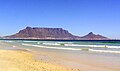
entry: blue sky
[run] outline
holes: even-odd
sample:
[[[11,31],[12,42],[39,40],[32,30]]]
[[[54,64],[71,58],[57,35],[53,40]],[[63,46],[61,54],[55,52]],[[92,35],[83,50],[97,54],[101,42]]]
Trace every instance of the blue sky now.
[[[0,0],[0,35],[2,36],[9,35],[13,34],[26,27],[26,26],[37,27],[52,27],[63,28],[70,31],[72,34],[81,36],[86,34],[92,31],[93,32],[97,34],[101,34],[111,38],[120,38],[120,33],[119,29],[120,25],[120,0]]]

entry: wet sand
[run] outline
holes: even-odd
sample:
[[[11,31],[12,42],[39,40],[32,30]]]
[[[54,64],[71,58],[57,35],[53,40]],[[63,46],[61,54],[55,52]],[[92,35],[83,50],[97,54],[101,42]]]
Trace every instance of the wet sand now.
[[[69,56],[69,53],[67,54],[63,52],[63,53],[48,52],[44,51],[40,50],[42,51],[36,52],[36,55],[38,56],[36,56],[38,60],[43,60],[44,62],[48,62],[61,65],[62,66],[72,68],[70,69],[74,70],[78,71],[76,70],[87,71],[120,71],[120,67],[119,69],[120,63],[119,64],[120,60],[119,61],[119,62],[115,60],[112,61],[112,59],[114,58],[110,57],[105,57],[103,58],[105,59],[101,59],[104,57],[101,56],[94,56],[81,54],[80,57],[76,57],[73,53],[73,55],[70,54]],[[115,64],[114,61],[115,61],[116,61]],[[116,62],[117,62],[118,62],[117,65]],[[109,58],[113,58],[111,59]],[[112,62],[109,62],[110,61]]]

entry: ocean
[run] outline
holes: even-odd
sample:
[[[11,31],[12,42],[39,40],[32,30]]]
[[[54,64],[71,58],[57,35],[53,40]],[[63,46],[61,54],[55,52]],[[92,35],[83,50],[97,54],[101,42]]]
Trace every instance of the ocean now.
[[[65,41],[61,40],[55,41],[49,41],[45,40],[47,41],[29,40],[1,40],[1,42],[5,42],[10,43],[14,45],[15,44],[23,46],[38,48],[53,49],[53,50],[55,49],[64,50],[75,51],[79,51],[92,52],[99,53],[114,54],[120,54],[120,41],[116,40],[108,40],[110,41],[106,40],[108,41],[104,40],[94,41],[91,40],[87,41],[89,40],[82,41],[84,40],[80,41]]]

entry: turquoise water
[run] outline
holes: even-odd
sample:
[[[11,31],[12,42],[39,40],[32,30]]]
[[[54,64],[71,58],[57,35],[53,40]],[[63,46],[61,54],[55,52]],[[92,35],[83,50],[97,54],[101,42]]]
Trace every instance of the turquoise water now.
[[[22,47],[30,49],[29,48],[37,49],[35,48],[39,49],[37,48],[42,49],[40,48],[44,49],[59,50],[74,51],[78,52],[76,51],[83,52],[81,51],[88,52],[98,53],[111,54],[118,54],[119,56],[120,52],[120,41],[37,41],[23,40],[1,40],[1,42],[5,42],[13,45],[18,45]]]

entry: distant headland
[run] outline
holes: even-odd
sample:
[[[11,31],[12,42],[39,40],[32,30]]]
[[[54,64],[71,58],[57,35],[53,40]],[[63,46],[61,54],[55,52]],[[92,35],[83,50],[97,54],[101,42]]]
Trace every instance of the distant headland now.
[[[9,36],[5,36],[4,38],[11,39],[37,39],[48,40],[46,39],[51,40],[108,40],[108,38],[104,36],[100,35],[97,35],[91,32],[88,34],[84,36],[82,36],[82,37],[71,34],[70,32],[61,28],[46,28],[32,27],[26,27],[26,28],[21,30],[17,33]]]

